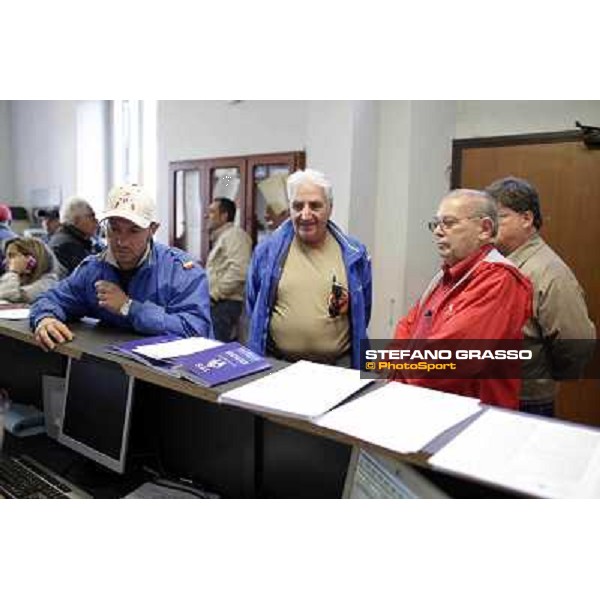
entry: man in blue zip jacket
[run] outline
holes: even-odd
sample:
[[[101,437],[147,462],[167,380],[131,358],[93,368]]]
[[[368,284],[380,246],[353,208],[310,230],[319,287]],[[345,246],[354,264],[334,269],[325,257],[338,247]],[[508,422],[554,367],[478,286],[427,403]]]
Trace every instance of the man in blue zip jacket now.
[[[205,271],[181,251],[153,241],[153,235],[158,228],[155,203],[146,190],[134,183],[113,188],[108,196],[107,209],[101,219],[106,221],[108,246],[104,252],[87,257],[74,272],[55,287],[38,298],[31,310],[30,323],[39,344],[45,349],[52,350],[58,344],[73,340],[73,335],[65,322],[87,316],[97,318],[110,325],[131,329],[143,334],[156,335],[171,333],[186,337],[198,335],[212,338],[212,325],[210,315],[210,299]]]
[[[308,169],[293,173],[287,180],[287,190],[290,201],[290,218],[278,227],[273,234],[260,243],[254,251],[246,284],[246,298],[249,321],[248,345],[257,352],[290,361],[305,359],[323,363],[360,368],[360,339],[366,339],[371,309],[372,281],[370,258],[364,245],[344,233],[330,219],[332,208],[332,186],[322,173]]]

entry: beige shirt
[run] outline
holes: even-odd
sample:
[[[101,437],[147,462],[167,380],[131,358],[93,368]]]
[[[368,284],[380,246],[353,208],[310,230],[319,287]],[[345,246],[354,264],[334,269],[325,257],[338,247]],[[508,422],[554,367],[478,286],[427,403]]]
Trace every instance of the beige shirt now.
[[[332,362],[349,350],[351,345],[349,320],[347,313],[333,318],[329,316],[328,303],[332,285],[332,277],[334,273],[337,281],[347,289],[348,284],[340,246],[328,231],[323,247],[315,248],[302,244],[295,236],[292,242],[284,264],[270,321],[270,335],[278,350],[290,358],[302,358],[325,362]]]
[[[556,396],[557,384],[552,375],[563,369],[581,371],[589,357],[588,350],[583,344],[560,346],[560,340],[592,340],[596,338],[595,326],[589,318],[583,291],[572,271],[563,261],[544,241],[539,235],[535,235],[507,257],[531,280],[534,289],[533,306],[533,318],[524,326],[524,334],[533,352],[533,359],[524,363],[524,375],[521,397],[528,400],[548,400]]]
[[[209,282],[210,296],[214,301],[229,300],[235,300],[242,301],[244,297],[244,289],[247,271],[252,251],[252,242],[248,234],[240,228],[230,223],[226,223],[213,233],[213,246],[208,256],[206,268]]]

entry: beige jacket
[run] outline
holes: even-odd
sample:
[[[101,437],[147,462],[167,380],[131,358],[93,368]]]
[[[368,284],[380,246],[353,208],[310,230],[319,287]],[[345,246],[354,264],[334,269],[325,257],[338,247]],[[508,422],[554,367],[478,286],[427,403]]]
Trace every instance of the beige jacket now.
[[[532,360],[525,362],[521,398],[529,400],[549,400],[555,398],[557,391],[556,379],[576,377],[580,375],[593,350],[592,344],[566,342],[563,340],[596,340],[596,329],[589,317],[582,289],[570,268],[562,260],[544,241],[539,235],[535,235],[507,257],[532,281],[534,289],[533,317],[524,327],[525,340],[533,354]]]
[[[208,276],[211,299],[215,301],[228,300],[235,300],[242,301],[244,297],[244,286],[252,249],[251,239],[246,232],[231,223],[227,223],[213,233],[213,246],[208,256],[206,268]]]

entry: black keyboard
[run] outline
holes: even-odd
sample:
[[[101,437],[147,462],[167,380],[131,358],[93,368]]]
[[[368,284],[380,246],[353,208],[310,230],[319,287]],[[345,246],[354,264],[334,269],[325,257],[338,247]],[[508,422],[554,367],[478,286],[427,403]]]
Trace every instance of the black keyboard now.
[[[33,460],[23,457],[0,457],[0,493],[8,498],[27,499],[67,499],[69,494],[72,490],[69,486],[59,480],[40,467]]]

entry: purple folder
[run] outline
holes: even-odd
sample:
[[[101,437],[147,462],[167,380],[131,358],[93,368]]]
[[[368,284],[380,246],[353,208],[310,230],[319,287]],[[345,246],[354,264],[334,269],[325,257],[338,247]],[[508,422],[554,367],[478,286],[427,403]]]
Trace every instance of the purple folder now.
[[[271,363],[263,357],[250,350],[237,342],[231,342],[186,356],[175,359],[177,364],[175,368],[181,377],[208,387],[214,386],[271,368]]]

